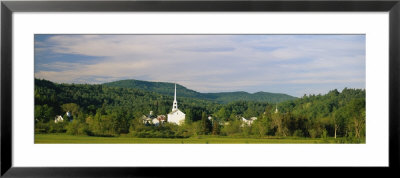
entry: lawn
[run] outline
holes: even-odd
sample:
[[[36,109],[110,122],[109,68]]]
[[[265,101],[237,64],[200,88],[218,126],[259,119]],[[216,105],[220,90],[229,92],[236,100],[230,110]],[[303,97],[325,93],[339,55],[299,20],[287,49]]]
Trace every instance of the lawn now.
[[[35,143],[38,144],[67,143],[66,144],[74,143],[79,144],[95,143],[104,144],[302,144],[325,143],[335,143],[335,138],[329,138],[325,139],[317,138],[314,139],[310,138],[298,138],[292,137],[280,138],[276,137],[260,138],[244,138],[216,136],[201,136],[186,138],[138,138],[130,137],[122,135],[118,137],[106,137],[84,136],[75,136],[64,134],[35,134]]]

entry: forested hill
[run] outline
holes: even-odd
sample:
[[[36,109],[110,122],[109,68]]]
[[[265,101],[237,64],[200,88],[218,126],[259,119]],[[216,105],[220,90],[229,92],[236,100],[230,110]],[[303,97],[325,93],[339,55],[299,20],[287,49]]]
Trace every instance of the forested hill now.
[[[245,92],[241,91],[239,92],[231,92],[211,93],[206,93],[205,96],[206,94],[209,98],[213,98],[216,101],[220,103],[228,103],[236,101],[255,101],[262,102],[275,103],[279,103],[284,101],[293,100],[297,98],[286,94],[273,93],[265,92],[259,92],[252,94]]]
[[[208,93],[201,93],[187,88],[181,85],[177,84],[177,92],[180,97],[186,97],[193,98],[210,100],[226,104],[235,101],[257,101],[262,102],[277,103],[285,101],[290,100],[296,99],[297,98],[286,94],[282,94],[265,92],[259,92],[252,94],[243,91],[233,92]],[[121,80],[102,84],[105,85],[115,87],[131,88],[149,91],[155,92],[161,94],[172,96],[174,95],[174,83],[158,82],[154,82],[135,80]]]
[[[104,85],[76,84],[58,84],[45,80],[35,79],[35,88],[34,92],[35,102],[34,118],[35,122],[35,133],[61,133],[65,132],[75,135],[114,136],[128,133],[137,137],[161,137],[169,138],[194,136],[208,134],[230,136],[243,136],[247,137],[251,135],[260,137],[269,136],[288,136],[317,138],[336,137],[346,137],[347,142],[356,143],[353,139],[365,139],[365,89],[344,89],[340,92],[335,89],[323,95],[304,95],[303,97],[275,104],[265,102],[249,101],[237,101],[226,104],[222,104],[209,100],[178,96],[179,104],[179,109],[185,113],[185,123],[190,124],[180,130],[167,130],[162,131],[155,127],[144,127],[140,119],[151,111],[156,115],[165,115],[171,112],[173,96],[160,94],[155,92],[132,88],[114,87]],[[65,113],[70,110],[74,122],[63,122],[63,124],[55,124],[54,116],[64,114],[62,118],[67,118]],[[241,128],[242,117],[247,118],[257,117],[256,121],[249,127]],[[228,122],[227,125],[211,125],[208,119],[208,115],[219,121]]]
[[[62,109],[62,105],[70,103],[77,104],[82,112],[86,114],[93,115],[103,110],[113,113],[116,112],[120,114],[125,113],[123,117],[129,118],[132,116],[139,117],[152,111],[156,114],[166,114],[170,112],[173,100],[173,96],[164,95],[149,91],[136,89],[132,88],[114,87],[96,84],[58,84],[50,81],[39,79],[35,79],[35,108],[39,110],[47,110],[42,108],[43,107],[50,110],[46,116],[37,118],[40,120],[46,117],[45,122],[52,118],[57,114],[63,113]],[[183,111],[189,109],[199,111],[201,117],[201,112],[206,111],[207,113],[211,113],[218,109],[219,104],[212,101],[193,98],[179,97],[179,108]],[[42,112],[35,112],[40,116]]]
[[[174,89],[175,85],[173,83],[161,82],[153,82],[137,80],[118,80],[120,81],[116,81],[102,84],[104,85],[113,87],[117,87],[130,88],[143,90],[150,91],[171,96],[174,96]],[[180,97],[204,98],[207,97],[203,94],[189,89],[181,85],[177,84],[177,91]]]

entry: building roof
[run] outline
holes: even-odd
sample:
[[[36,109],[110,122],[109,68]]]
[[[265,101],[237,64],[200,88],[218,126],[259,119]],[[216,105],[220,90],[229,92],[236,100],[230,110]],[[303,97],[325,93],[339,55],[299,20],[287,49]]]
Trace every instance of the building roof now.
[[[183,112],[178,109],[177,109],[173,111],[168,114],[172,114],[179,111],[183,113]]]
[[[156,119],[165,120],[168,118],[164,115],[160,115],[156,117],[158,118]]]
[[[242,117],[243,120],[256,120],[258,118],[256,117],[246,118]]]
[[[149,121],[153,119],[144,115],[141,117],[142,120],[146,120]]]

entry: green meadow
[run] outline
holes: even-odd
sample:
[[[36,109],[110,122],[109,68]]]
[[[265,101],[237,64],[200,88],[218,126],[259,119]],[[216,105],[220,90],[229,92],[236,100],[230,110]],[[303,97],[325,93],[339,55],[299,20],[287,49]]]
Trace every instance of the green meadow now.
[[[62,143],[69,144],[90,144],[94,143],[105,144],[308,144],[323,143],[321,144],[330,143],[343,143],[343,138],[339,138],[335,139],[330,137],[325,139],[319,138],[305,138],[287,137],[283,138],[277,137],[253,138],[236,137],[213,136],[198,136],[186,138],[139,138],[131,137],[124,135],[117,137],[106,137],[84,136],[78,136],[63,134],[35,134],[35,144],[58,144]],[[365,143],[365,141],[361,141],[361,143]]]

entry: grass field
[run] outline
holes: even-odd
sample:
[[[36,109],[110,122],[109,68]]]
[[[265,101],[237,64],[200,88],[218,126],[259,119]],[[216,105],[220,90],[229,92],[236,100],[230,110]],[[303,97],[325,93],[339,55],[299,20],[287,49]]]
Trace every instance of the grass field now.
[[[73,143],[80,144],[94,143],[103,144],[303,144],[326,143],[336,143],[334,138],[329,138],[325,139],[317,138],[314,139],[310,138],[296,138],[292,137],[282,138],[275,137],[263,138],[237,138],[217,136],[201,136],[186,138],[137,138],[125,136],[123,135],[119,137],[105,137],[83,136],[75,136],[64,134],[35,134],[35,144],[43,144],[62,143],[69,144]]]

